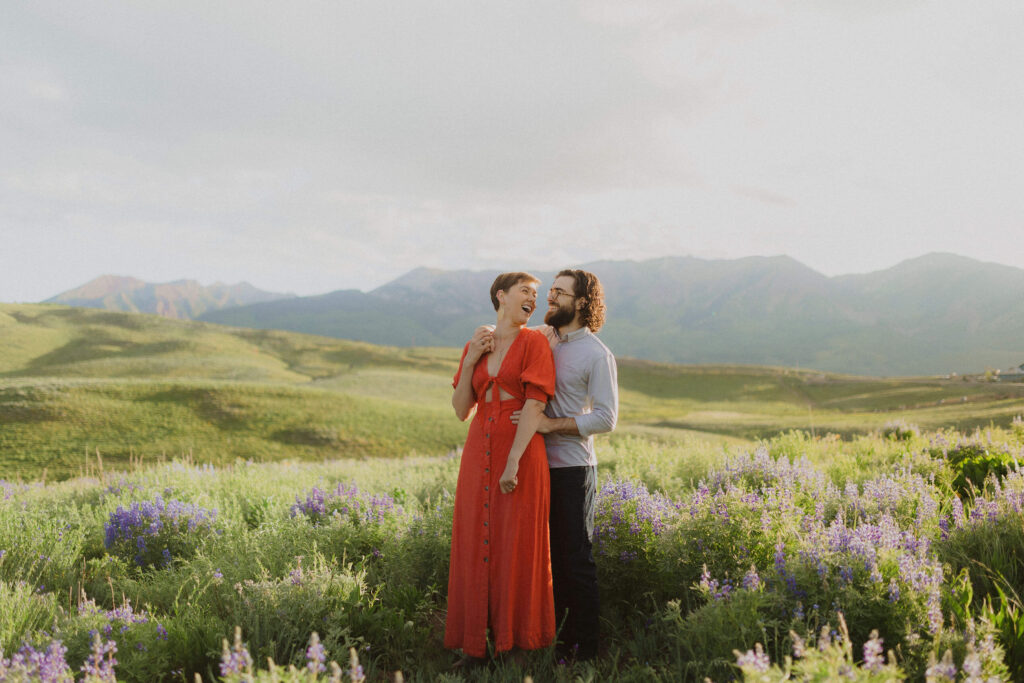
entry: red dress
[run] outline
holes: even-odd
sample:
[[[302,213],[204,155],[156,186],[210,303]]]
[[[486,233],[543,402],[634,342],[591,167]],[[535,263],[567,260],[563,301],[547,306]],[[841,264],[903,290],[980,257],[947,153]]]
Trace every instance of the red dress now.
[[[462,454],[455,499],[448,594],[448,607],[444,643],[447,648],[461,648],[467,656],[486,657],[488,626],[497,652],[518,648],[528,650],[549,646],[555,637],[555,625],[549,543],[549,473],[543,437],[535,433],[519,462],[518,484],[510,495],[501,493],[499,484],[517,428],[509,418],[529,397],[546,403],[554,391],[555,377],[553,359],[548,340],[542,333],[522,328],[511,345],[495,378],[488,375],[486,355],[473,368],[472,385],[477,407]],[[515,398],[499,401],[499,387]],[[457,385],[463,368],[462,360],[453,384]]]

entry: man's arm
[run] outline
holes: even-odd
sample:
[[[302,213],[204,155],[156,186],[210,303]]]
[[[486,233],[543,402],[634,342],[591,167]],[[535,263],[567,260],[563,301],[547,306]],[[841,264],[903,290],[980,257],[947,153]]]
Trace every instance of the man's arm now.
[[[588,380],[588,393],[593,402],[592,412],[574,417],[577,433],[585,438],[595,434],[610,432],[615,428],[617,422],[618,404],[617,371],[615,360],[610,352],[595,361]]]
[[[580,435],[576,419],[572,417],[562,418],[551,418],[542,414],[537,430],[537,432],[542,434],[555,433],[574,435]]]
[[[593,401],[593,410],[589,413],[573,417],[551,418],[542,414],[536,432],[543,434],[556,433],[588,437],[594,434],[610,432],[614,429],[617,423],[618,403],[617,368],[614,358],[610,353],[597,360],[592,368],[588,382],[588,393]],[[518,420],[518,413],[512,413],[512,420],[515,424]]]

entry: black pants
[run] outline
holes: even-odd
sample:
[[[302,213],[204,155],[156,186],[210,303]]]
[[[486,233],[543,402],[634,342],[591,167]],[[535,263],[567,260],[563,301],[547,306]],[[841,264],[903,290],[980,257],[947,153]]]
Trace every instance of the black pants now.
[[[596,565],[593,557],[592,548],[596,494],[596,468],[588,466],[550,469],[550,540],[555,610],[557,622],[562,628],[558,639],[567,652],[584,659],[596,656],[599,640],[599,600]]]

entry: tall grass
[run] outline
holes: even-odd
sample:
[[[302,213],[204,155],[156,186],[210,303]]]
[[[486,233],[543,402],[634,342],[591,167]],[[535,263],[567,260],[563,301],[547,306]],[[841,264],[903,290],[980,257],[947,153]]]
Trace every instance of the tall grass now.
[[[115,644],[120,679],[144,681],[221,676],[221,641],[241,627],[241,644],[266,680],[288,680],[287,666],[307,670],[311,633],[347,673],[350,648],[370,681],[402,671],[405,680],[576,680],[725,680],[742,674],[736,653],[752,653],[740,662],[784,664],[800,642],[817,644],[824,626],[831,643],[796,662],[834,672],[845,666],[868,672],[862,650],[877,633],[903,673],[918,681],[946,655],[961,674],[978,662],[989,675],[1008,676],[1019,612],[1007,588],[1024,550],[1018,537],[1021,476],[1015,472],[991,481],[972,501],[954,497],[952,466],[933,445],[952,435],[922,432],[900,441],[877,434],[846,441],[793,432],[750,449],[710,444],[676,445],[626,436],[601,443],[601,489],[595,546],[599,568],[605,649],[595,662],[559,662],[551,649],[503,659],[465,677],[450,672],[455,656],[441,647],[452,503],[458,459],[452,456],[383,460],[199,465],[185,461],[44,485],[4,484],[0,515],[0,635],[6,655],[26,642],[39,651],[58,638],[75,672],[95,649],[94,634]],[[170,563],[138,563],[106,543],[107,529],[123,512],[158,499],[216,511],[216,534],[185,524]],[[993,430],[972,437],[1012,448],[1021,447],[1014,432]],[[842,618],[848,626],[845,639],[834,639]],[[972,592],[956,589],[960,570]],[[265,667],[269,657],[277,664],[276,675]]]

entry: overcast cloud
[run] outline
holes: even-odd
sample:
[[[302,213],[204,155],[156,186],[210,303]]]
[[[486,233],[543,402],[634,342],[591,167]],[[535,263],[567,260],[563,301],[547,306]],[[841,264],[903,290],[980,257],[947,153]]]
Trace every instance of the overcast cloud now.
[[[580,2],[525,1],[175,2],[10,2],[0,12],[0,301],[39,301],[106,272],[154,280],[248,281],[264,289],[305,294],[378,286],[414,267],[548,269],[600,259],[644,259],[672,254],[716,258],[787,254],[828,275],[877,270],[928,252],[941,250],[1024,268],[1024,126],[1024,6],[1016,0],[947,1],[863,0]]]

